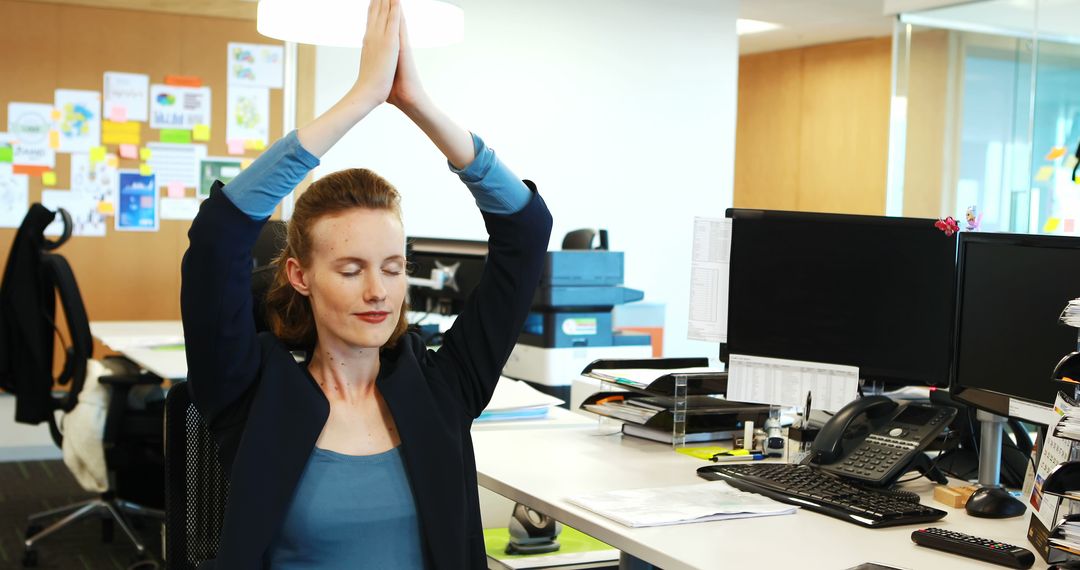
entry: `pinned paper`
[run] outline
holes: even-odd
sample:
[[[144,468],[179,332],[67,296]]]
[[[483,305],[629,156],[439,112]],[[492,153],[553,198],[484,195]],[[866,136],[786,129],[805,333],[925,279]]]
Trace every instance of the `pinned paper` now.
[[[41,177],[42,179],[42,183],[47,186],[55,186],[57,182],[57,174],[53,171],[47,171],[42,173]]]
[[[107,166],[110,168],[115,169],[119,167],[119,160],[116,154],[108,154],[105,161]]]
[[[161,142],[170,143],[179,143],[183,144],[192,142],[192,131],[188,130],[174,129],[162,129],[160,138]]]
[[[266,147],[266,142],[261,139],[249,139],[244,141],[244,148],[248,150],[263,151]]]
[[[1062,146],[1056,146],[1058,147],[1053,147],[1050,151],[1044,158],[1049,161],[1055,160],[1063,156],[1066,152],[1066,148]]]
[[[1070,156],[1065,162],[1065,167],[1070,169],[1076,166],[1080,160],[1075,156]]]
[[[55,130],[49,130],[49,148],[55,150],[60,147],[60,135],[59,131]]]
[[[227,142],[228,148],[228,154],[233,155],[243,155],[245,151],[245,141],[241,139],[231,139]]]
[[[1075,219],[1064,219],[1064,233],[1074,233],[1075,229]]]
[[[1039,169],[1035,177],[1036,181],[1044,182],[1050,180],[1054,173],[1054,168],[1051,166],[1044,166]]]
[[[119,154],[121,158],[128,159],[135,159],[139,158],[139,152],[137,146],[132,144],[123,144],[119,146]]]
[[[153,174],[153,168],[148,164],[144,163],[140,164],[139,171],[140,175],[146,177],[144,176],[149,176]]]
[[[115,210],[113,202],[107,202],[103,201],[98,203],[97,208],[99,214],[106,215],[113,215]]]
[[[253,163],[253,159],[244,159],[241,163],[241,170],[247,169]]]
[[[139,156],[140,160],[145,161],[149,160],[152,155],[151,149],[147,148],[143,148],[139,150]]]
[[[193,136],[194,140],[199,141],[208,141],[210,138],[210,129],[209,125],[202,124],[198,124],[193,127]]]
[[[13,163],[13,154],[14,156],[13,148],[9,146],[0,146],[0,163]]]
[[[1061,219],[1052,217],[1046,221],[1043,230],[1044,233],[1051,233],[1057,230],[1061,223]]]
[[[123,123],[127,122],[127,109],[122,106],[114,106],[110,111],[109,120],[116,123]]]
[[[167,184],[167,196],[170,198],[183,198],[185,195],[185,186],[183,182],[176,181],[172,181]]]
[[[97,146],[91,148],[89,152],[89,157],[91,164],[104,161],[106,153],[106,148],[103,146]]]

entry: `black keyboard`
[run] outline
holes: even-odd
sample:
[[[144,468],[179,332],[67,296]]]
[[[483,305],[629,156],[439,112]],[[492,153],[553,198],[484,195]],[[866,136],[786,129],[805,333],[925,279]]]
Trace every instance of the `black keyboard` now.
[[[756,463],[739,465],[715,465],[698,468],[697,475],[708,480],[722,480],[739,489],[764,495],[782,502],[795,505],[865,527],[875,528],[931,522],[943,518],[947,512],[920,504],[916,499],[909,500],[889,491],[878,491],[859,487],[809,466],[774,463]]]

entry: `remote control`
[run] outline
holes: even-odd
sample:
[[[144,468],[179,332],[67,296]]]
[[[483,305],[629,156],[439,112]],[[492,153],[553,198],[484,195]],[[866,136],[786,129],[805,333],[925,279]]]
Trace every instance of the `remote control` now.
[[[999,542],[939,528],[926,528],[912,532],[911,539],[918,545],[941,550],[1013,568],[1024,569],[1030,568],[1034,564],[1035,558],[1034,554],[1027,549]]]

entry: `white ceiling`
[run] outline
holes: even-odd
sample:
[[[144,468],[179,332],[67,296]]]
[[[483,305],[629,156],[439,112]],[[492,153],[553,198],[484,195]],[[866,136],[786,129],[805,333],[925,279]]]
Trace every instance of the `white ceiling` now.
[[[740,36],[740,54],[754,53],[872,37],[890,36],[892,32],[892,18],[883,15],[883,0],[740,0],[740,17],[776,23],[784,27],[777,30]]]

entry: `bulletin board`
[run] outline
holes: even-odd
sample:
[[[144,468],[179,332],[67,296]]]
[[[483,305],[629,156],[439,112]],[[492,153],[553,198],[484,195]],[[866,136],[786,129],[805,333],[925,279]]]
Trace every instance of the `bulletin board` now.
[[[193,77],[211,89],[210,138],[206,143],[208,156],[230,156],[226,139],[228,42],[281,44],[256,33],[255,21],[0,0],[0,74],[0,131],[7,131],[9,101],[52,103],[56,89],[103,91],[103,73],[112,71],[147,74],[151,84],[164,83],[167,75]],[[180,267],[191,221],[161,220],[157,232],[122,232],[114,230],[112,218],[107,218],[105,237],[73,237],[58,250],[72,265],[90,320],[179,320]],[[46,187],[41,176],[29,176],[29,202],[39,202],[43,189],[70,189],[70,154],[55,153],[55,187]],[[270,144],[281,136],[283,95],[281,89],[270,89]],[[0,263],[5,264],[16,229],[0,228]],[[161,133],[143,121],[139,126],[142,144],[161,141]],[[139,169],[140,160],[119,159],[120,169]],[[242,158],[253,159],[260,153],[257,149],[245,150]],[[109,153],[118,153],[117,145],[105,145]],[[187,196],[194,197],[197,190],[188,187]],[[159,195],[167,193],[159,184]]]

